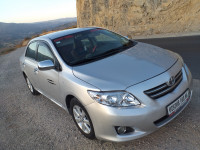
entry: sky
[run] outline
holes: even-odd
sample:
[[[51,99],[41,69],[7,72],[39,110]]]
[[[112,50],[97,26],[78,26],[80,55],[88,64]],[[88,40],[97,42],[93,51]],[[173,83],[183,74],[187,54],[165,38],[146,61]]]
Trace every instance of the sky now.
[[[13,23],[28,23],[42,21],[52,20],[62,18],[71,17],[75,17],[77,16],[76,11],[76,0],[0,0],[0,22]]]

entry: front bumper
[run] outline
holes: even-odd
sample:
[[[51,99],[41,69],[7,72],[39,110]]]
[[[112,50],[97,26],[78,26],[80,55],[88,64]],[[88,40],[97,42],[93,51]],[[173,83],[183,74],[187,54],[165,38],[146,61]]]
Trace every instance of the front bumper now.
[[[176,65],[166,72],[156,77],[134,86],[128,88],[125,90],[133,94],[141,101],[143,105],[138,108],[128,107],[130,108],[119,108],[106,106],[95,102],[91,104],[86,106],[88,112],[93,123],[94,128],[95,132],[97,138],[110,141],[121,142],[136,139],[151,133],[169,122],[175,118],[188,104],[191,100],[192,92],[189,99],[173,116],[167,117],[167,111],[166,107],[175,100],[181,95],[188,89],[192,90],[192,76],[189,70],[187,70],[182,67],[183,79],[179,85],[175,90],[160,98],[156,100],[151,99],[151,98],[144,94],[144,91],[162,83],[165,78],[178,71],[179,70],[175,68],[181,68]],[[123,126],[132,127],[135,131],[125,134],[121,135],[117,134],[116,129],[115,131],[115,126]]]

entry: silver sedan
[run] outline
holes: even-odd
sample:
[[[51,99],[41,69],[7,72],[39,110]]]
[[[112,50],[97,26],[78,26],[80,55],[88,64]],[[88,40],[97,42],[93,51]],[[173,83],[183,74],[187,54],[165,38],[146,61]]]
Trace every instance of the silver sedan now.
[[[101,28],[92,27],[90,28],[77,28],[53,33],[38,37],[30,41],[24,53],[20,59],[20,66],[30,91],[33,95],[42,94],[70,113],[75,123],[82,134],[91,140],[95,138],[118,142],[132,140],[151,133],[169,122],[177,116],[187,105],[190,101],[192,96],[192,76],[187,66],[179,55],[173,52],[151,45],[134,41],[118,34]]]

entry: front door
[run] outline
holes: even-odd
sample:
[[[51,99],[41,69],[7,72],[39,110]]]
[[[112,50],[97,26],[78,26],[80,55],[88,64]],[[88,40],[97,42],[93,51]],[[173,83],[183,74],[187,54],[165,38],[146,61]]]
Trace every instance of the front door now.
[[[60,94],[59,77],[59,70],[55,69],[51,69],[49,70],[38,70],[38,78],[39,88],[41,92],[49,98],[55,101],[59,104],[60,104]],[[51,50],[47,44],[42,42],[39,42],[39,44],[37,54],[37,60],[38,62],[46,60],[50,60],[55,64],[56,64],[56,60]]]

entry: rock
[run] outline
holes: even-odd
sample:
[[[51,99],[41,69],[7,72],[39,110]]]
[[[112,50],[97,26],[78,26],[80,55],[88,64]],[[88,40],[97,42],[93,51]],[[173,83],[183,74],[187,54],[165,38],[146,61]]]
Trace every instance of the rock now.
[[[134,1],[135,5],[135,6],[142,7],[144,5],[145,1],[146,0],[136,0]]]
[[[139,35],[143,35],[168,33],[189,32],[200,31],[200,4],[199,0],[122,0],[77,0],[77,17],[78,27],[95,26],[103,27],[119,33],[123,35],[133,35],[131,36]]]

